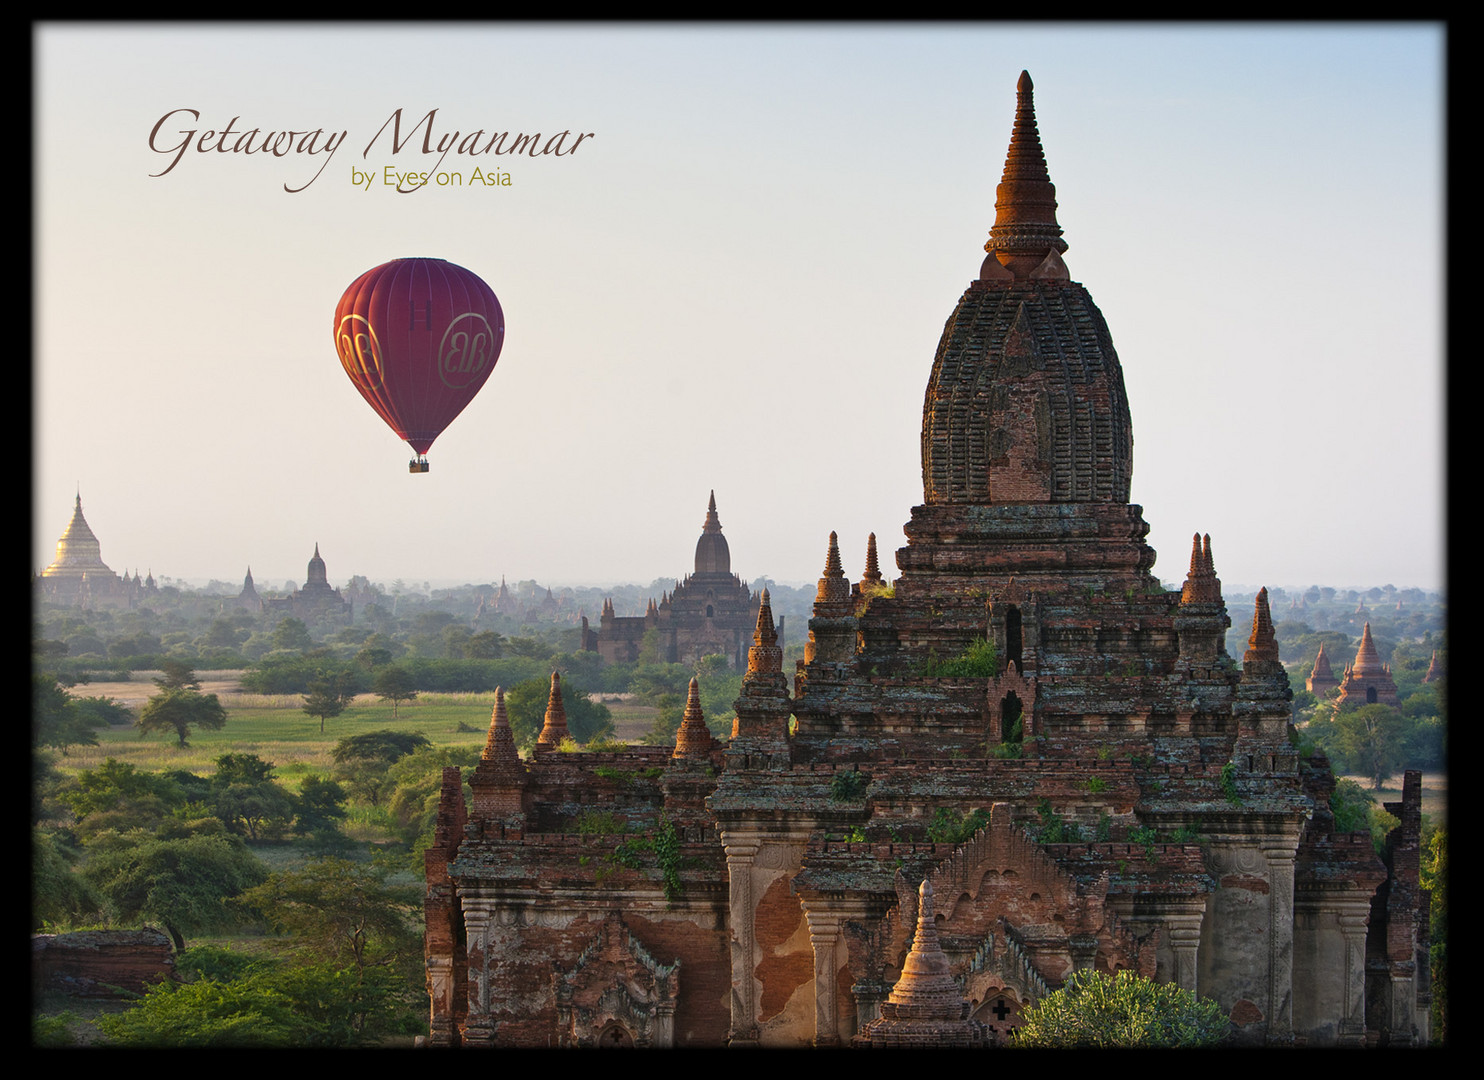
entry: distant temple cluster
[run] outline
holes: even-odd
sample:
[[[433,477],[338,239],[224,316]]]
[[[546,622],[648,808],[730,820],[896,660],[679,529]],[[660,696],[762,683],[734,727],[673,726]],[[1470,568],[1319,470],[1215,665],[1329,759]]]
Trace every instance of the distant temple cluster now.
[[[130,609],[159,590],[151,572],[141,579],[136,569],[132,577],[127,573],[121,577],[102,561],[100,543],[84,517],[79,492],[76,496],[73,516],[56,546],[56,558],[34,580],[34,590],[38,599],[45,602],[87,609]]]
[[[695,554],[693,572],[677,582],[673,592],[663,592],[658,606],[651,596],[645,615],[617,617],[611,598],[604,601],[598,631],[593,631],[583,616],[581,646],[584,651],[596,652],[607,662],[634,662],[642,659],[648,639],[655,662],[693,665],[700,658],[715,654],[723,655],[734,670],[744,670],[761,600],[731,568],[729,545],[722,533],[713,490]]]
[[[325,563],[320,555],[317,542],[314,553],[309,562],[306,583],[285,597],[261,599],[262,609],[265,613],[298,618],[305,621],[326,619],[341,620],[349,624],[353,619],[353,604],[343,598],[340,590],[329,585]],[[255,595],[249,569],[243,592],[238,599],[240,604],[250,591]]]
[[[73,515],[56,546],[56,559],[33,579],[33,591],[38,601],[84,609],[133,608],[159,592],[152,572],[142,579],[136,570],[132,577],[126,573],[121,579],[101,559],[101,544],[83,515],[80,492],[76,495]],[[226,603],[253,614],[266,613],[303,619],[353,621],[353,603],[343,597],[340,590],[329,585],[326,568],[316,543],[304,586],[283,597],[261,597],[257,592],[249,566],[241,592]]]

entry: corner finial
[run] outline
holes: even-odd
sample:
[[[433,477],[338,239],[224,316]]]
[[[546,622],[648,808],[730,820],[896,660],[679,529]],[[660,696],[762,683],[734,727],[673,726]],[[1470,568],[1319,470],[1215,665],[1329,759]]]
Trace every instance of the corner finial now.
[[[1203,537],[1197,532],[1194,537],[1189,571],[1182,589],[1181,603],[1222,603],[1221,584],[1215,573],[1209,533]]]
[[[824,573],[826,577],[844,576],[839,552],[837,532],[831,531],[829,538],[829,543],[827,551],[827,558]]]
[[[1256,661],[1279,661],[1279,649],[1272,621],[1267,589],[1262,587],[1256,597],[1252,632],[1249,638],[1248,647],[1244,655],[1244,665]]]
[[[864,587],[867,583],[878,584],[884,580],[879,568],[876,535],[872,532],[868,536],[865,570],[860,584]]]
[[[516,749],[510,725],[502,687],[497,687],[495,693],[496,697],[491,716],[491,721],[485,748],[482,754],[482,760],[502,763],[519,762],[519,754]]]
[[[676,758],[701,757],[709,754],[713,746],[713,739],[705,723],[700,700],[698,680],[693,676],[689,683],[687,701],[672,757]]]
[[[537,747],[555,748],[569,735],[560,686],[560,677],[558,672],[552,671],[549,699],[543,726],[537,740]]]

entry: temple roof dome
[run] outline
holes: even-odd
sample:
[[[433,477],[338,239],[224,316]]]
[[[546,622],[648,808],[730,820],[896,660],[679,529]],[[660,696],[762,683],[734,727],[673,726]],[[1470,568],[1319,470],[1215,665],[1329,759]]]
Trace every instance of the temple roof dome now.
[[[713,490],[711,494],[703,531],[698,541],[695,554],[694,571],[695,575],[730,575],[730,556],[728,543],[722,534]]]
[[[80,493],[76,496],[73,516],[56,546],[56,558],[42,573],[42,577],[76,577],[88,572],[112,575],[113,571],[101,560],[101,545],[83,516]]]

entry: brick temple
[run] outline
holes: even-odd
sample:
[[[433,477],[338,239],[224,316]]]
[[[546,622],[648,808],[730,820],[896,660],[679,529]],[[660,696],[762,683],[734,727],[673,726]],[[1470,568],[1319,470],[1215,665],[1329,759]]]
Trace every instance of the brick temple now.
[[[597,652],[607,663],[639,661],[649,634],[657,662],[693,664],[706,655],[723,655],[734,670],[744,669],[761,599],[731,568],[729,544],[723,534],[713,490],[695,552],[693,572],[676,581],[674,592],[663,592],[658,605],[651,597],[644,616],[617,616],[611,598],[605,598],[600,617],[599,630],[593,631],[583,616],[580,643],[584,651]]]
[[[923,504],[912,509],[894,582],[880,575],[872,538],[860,580],[847,578],[836,536],[828,540],[804,659],[787,678],[766,592],[760,596],[731,740],[712,741],[693,693],[675,747],[564,754],[554,748],[565,725],[555,684],[541,743],[522,761],[497,705],[484,758],[468,779],[446,769],[436,841],[427,853],[426,948],[433,1046],[984,1046],[1002,1040],[1022,1011],[1079,969],[1131,970],[1214,997],[1231,1020],[1233,1042],[1251,1045],[1419,1045],[1428,1042],[1427,894],[1419,888],[1420,778],[1409,773],[1385,859],[1375,856],[1368,833],[1336,834],[1328,801],[1336,780],[1323,757],[1300,759],[1290,738],[1291,691],[1277,652],[1266,590],[1257,596],[1244,656],[1226,654],[1229,621],[1209,537],[1196,536],[1182,591],[1163,590],[1140,507],[1129,503],[1133,435],[1121,367],[1102,314],[1069,272],[1027,76],[1022,73],[1010,146],[983,265],[950,314],[929,373],[922,423]]]

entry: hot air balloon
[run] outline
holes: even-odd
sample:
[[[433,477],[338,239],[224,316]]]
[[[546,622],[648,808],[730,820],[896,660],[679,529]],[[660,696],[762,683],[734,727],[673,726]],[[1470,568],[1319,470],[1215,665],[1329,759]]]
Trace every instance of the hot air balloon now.
[[[359,392],[393,431],[411,445],[417,456],[409,464],[409,472],[428,472],[427,449],[481,389],[496,364],[504,338],[503,312],[496,295],[482,279],[463,267],[434,257],[391,260],[364,273],[344,291],[334,315],[334,338],[342,365]]]

